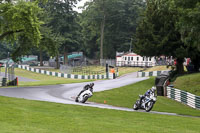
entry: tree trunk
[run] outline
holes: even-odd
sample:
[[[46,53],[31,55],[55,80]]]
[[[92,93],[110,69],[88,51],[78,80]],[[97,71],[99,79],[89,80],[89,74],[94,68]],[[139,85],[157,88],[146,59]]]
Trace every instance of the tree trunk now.
[[[104,15],[103,13],[103,19],[101,23],[101,40],[100,53],[100,59],[103,59],[103,47],[104,33],[105,21],[105,17],[104,4],[104,0],[103,2],[103,11]]]
[[[43,52],[41,48],[40,49],[40,66],[43,66],[43,56],[42,52]]]
[[[68,63],[67,52],[66,45],[64,48],[64,65],[67,65]]]
[[[184,59],[183,58],[179,58],[177,59],[176,70],[178,74],[183,74],[184,73],[184,69],[183,65]]]
[[[200,67],[200,57],[198,55],[195,59],[191,59],[192,63],[194,66],[194,71],[197,72],[199,71]]]
[[[57,55],[56,58],[56,69],[59,69],[60,65],[59,64],[59,55]]]

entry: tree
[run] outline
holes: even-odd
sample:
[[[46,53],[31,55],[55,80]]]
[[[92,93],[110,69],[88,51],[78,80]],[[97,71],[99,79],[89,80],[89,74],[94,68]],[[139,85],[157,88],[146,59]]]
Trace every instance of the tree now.
[[[12,52],[13,50],[12,46],[8,44],[5,43],[7,42],[2,42],[4,43],[0,43],[0,52],[1,50],[0,55],[0,61],[2,59],[6,59],[8,56],[8,52]]]
[[[93,0],[92,2],[88,2],[85,6],[87,6],[87,7],[80,16],[80,21],[82,29],[82,35],[84,40],[83,47],[84,45],[84,50],[87,55],[92,58],[96,57],[97,58],[115,58],[116,51],[128,51],[130,47],[131,38],[135,33],[137,24],[135,23],[137,22],[139,18],[140,10],[144,8],[144,4],[143,0],[103,0],[105,1],[99,0]]]
[[[49,0],[46,4],[42,6],[50,15],[51,19],[49,23],[46,25],[49,27],[51,27],[52,31],[55,35],[56,38],[57,36],[57,47],[60,48],[60,49],[64,55],[64,63],[67,64],[67,52],[70,52],[78,47],[79,43],[78,38],[79,33],[78,29],[79,27],[77,23],[76,22],[77,14],[73,9],[74,6],[77,1],[78,0]]]
[[[38,6],[38,1],[32,2],[19,1],[5,0],[6,1],[1,0],[0,3],[0,42],[5,41],[15,44],[13,43],[19,42],[30,41],[29,45],[19,44],[17,45],[18,47],[14,53],[13,57],[14,59],[18,58],[15,56],[20,56],[26,53],[27,53],[27,51],[31,46],[35,46],[39,44],[41,38],[40,29],[39,31],[40,25],[43,23],[38,19],[37,15],[41,10]]]
[[[187,51],[187,55],[186,56],[191,58],[192,62],[193,66],[194,64],[195,71],[199,71],[200,65],[200,23],[199,25],[200,20],[199,15],[200,17],[200,1],[198,0],[190,0],[184,1],[180,0],[176,0],[175,3],[175,4],[178,9],[180,16],[179,14],[179,19],[177,24],[177,28],[178,28],[181,34],[181,38],[185,45]]]
[[[137,42],[134,44],[134,48],[135,52],[141,55],[146,56],[162,56],[160,55],[171,56],[177,58],[177,65],[176,65],[178,73],[182,73],[184,72],[183,65],[184,58],[187,53],[186,48],[184,44],[181,39],[181,35],[179,31],[177,30],[176,25],[179,15],[177,10],[174,6],[173,2],[169,0],[148,0],[147,3],[147,7],[144,13],[143,19],[142,20],[137,28],[136,37]]]

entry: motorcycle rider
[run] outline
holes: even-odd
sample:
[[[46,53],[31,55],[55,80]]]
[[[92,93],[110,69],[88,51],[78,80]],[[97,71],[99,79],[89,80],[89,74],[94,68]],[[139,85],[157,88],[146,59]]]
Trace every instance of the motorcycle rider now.
[[[156,89],[157,88],[153,86],[151,89],[147,90],[145,94],[140,97],[140,106],[142,103],[142,101],[146,96],[149,97],[151,92],[154,93],[155,93]]]
[[[93,94],[93,89],[94,83],[92,83],[85,85],[83,88],[83,89],[78,95],[75,101],[78,102],[78,98],[81,94],[83,92],[86,90],[90,90]]]

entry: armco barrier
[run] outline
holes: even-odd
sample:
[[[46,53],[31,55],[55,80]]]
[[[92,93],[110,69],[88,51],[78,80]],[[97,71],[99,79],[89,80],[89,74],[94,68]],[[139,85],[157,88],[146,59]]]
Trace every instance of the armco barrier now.
[[[152,71],[150,72],[137,72],[137,77],[145,77],[154,76],[158,76],[163,72],[165,71]],[[167,71],[169,70],[164,70]]]
[[[170,87],[167,87],[167,97],[171,99],[173,99],[177,101],[187,105],[191,107],[196,109],[200,109],[200,96],[197,96],[185,91],[184,91]]]
[[[2,86],[3,77],[0,76],[0,86]]]
[[[17,67],[21,69],[23,69],[34,72],[38,73],[52,76],[65,78],[78,79],[102,79],[109,78],[105,75],[81,75],[67,74],[63,73],[55,72],[48,71],[34,68],[28,66],[22,65],[18,65]]]

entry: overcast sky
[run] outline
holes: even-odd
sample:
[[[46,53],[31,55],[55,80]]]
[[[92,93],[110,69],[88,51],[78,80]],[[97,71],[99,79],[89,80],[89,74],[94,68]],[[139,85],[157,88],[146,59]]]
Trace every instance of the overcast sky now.
[[[77,3],[76,7],[77,7],[75,10],[79,12],[80,14],[81,10],[82,9],[78,9],[79,6],[83,6],[85,2],[89,1],[91,0],[81,0],[81,1]]]

